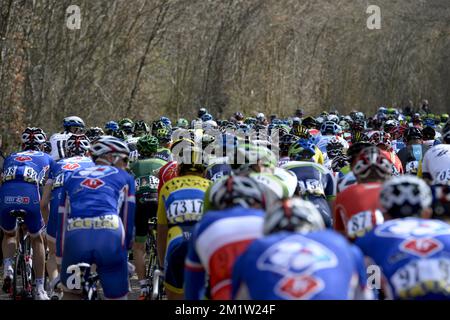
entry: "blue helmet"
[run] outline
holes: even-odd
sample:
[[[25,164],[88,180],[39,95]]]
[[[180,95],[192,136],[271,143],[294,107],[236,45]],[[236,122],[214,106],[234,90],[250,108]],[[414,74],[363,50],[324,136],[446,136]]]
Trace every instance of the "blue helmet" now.
[[[208,121],[213,120],[213,118],[211,114],[207,113],[201,116],[201,120],[204,122]]]
[[[105,124],[105,129],[108,130],[112,131],[114,132],[119,130],[119,126],[117,122],[113,121],[110,121]]]
[[[315,154],[316,150],[315,149],[315,145],[308,139],[299,139],[292,144],[289,149],[288,154],[291,159],[296,161],[300,161],[311,160]]]
[[[160,121],[164,123],[166,126],[170,127],[172,126],[171,121],[169,118],[162,116],[161,118],[160,116]]]
[[[430,127],[434,128],[436,127],[435,122],[435,120],[430,118],[426,118],[423,122],[423,126],[426,127]]]

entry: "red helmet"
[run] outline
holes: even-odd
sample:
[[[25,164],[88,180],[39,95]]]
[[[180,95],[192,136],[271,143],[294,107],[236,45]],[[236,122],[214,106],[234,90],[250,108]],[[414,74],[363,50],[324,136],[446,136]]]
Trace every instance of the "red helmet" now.
[[[374,146],[372,146],[364,149],[360,152],[357,159],[354,167],[353,172],[358,179],[365,179],[370,176],[373,175],[377,176],[382,179],[385,179],[392,176],[393,170],[393,164],[382,150]]]
[[[391,136],[390,134],[383,131],[376,131],[370,136],[369,141],[370,142],[376,146],[382,147],[382,149],[389,150],[391,150],[392,146],[391,141]]]

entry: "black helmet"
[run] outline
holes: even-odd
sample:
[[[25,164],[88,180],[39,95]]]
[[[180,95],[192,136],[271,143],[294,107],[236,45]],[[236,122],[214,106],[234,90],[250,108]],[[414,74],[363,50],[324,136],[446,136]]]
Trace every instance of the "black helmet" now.
[[[408,141],[416,139],[423,139],[423,135],[421,130],[419,128],[413,127],[409,127],[405,134],[405,138],[407,142]]]

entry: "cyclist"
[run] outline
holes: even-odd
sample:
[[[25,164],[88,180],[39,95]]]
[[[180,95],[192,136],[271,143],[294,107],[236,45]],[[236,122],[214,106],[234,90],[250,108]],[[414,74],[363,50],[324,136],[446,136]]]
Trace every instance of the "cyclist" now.
[[[406,168],[409,162],[417,162],[417,163],[421,161],[425,152],[430,148],[423,144],[423,136],[422,131],[418,128],[414,127],[410,127],[405,134],[406,147],[400,150],[397,155],[400,159],[402,163],[403,168]]]
[[[136,205],[135,222],[136,232],[135,241],[133,245],[133,258],[140,287],[140,295],[139,300],[143,300],[147,298],[148,294],[148,285],[145,276],[145,244],[149,228],[148,222],[150,218],[156,218],[158,195],[158,187],[159,181],[158,177],[160,168],[166,164],[166,161],[153,157],[159,147],[159,140],[155,137],[150,135],[146,135],[138,139],[137,145],[137,149],[139,153],[139,159],[130,165],[130,170],[134,176],[136,184]]]
[[[391,177],[392,173],[392,164],[381,150],[374,146],[365,148],[361,151],[356,160],[352,170],[357,179],[357,183],[350,186],[337,194],[336,200],[334,204],[334,229],[344,234],[351,239],[362,236],[369,231],[375,226],[383,222],[383,218],[380,211],[379,196],[383,181]]]
[[[119,130],[119,126],[117,122],[113,121],[110,121],[105,124],[105,134],[108,135],[114,136],[116,132],[120,131]]]
[[[70,116],[63,119],[63,125],[64,131],[52,135],[49,140],[51,144],[51,150],[52,148],[51,154],[53,159],[57,160],[61,159],[65,157],[64,153],[66,141],[71,134],[76,134],[83,133],[85,126],[84,121],[80,118],[76,116]]]
[[[125,141],[126,140],[130,139],[133,137],[134,131],[134,123],[131,119],[127,118],[124,118],[118,122],[119,128],[119,130],[123,131],[125,133],[126,137]]]
[[[94,164],[88,154],[90,147],[89,139],[84,135],[73,134],[68,138],[66,146],[65,154],[67,158],[62,159],[57,162],[52,164],[49,171],[48,179],[44,188],[43,195],[40,204],[41,211],[46,225],[47,225],[46,232],[47,247],[49,251],[46,268],[50,279],[51,299],[61,299],[61,294],[55,288],[59,279],[59,272],[56,261],[56,247],[55,243],[56,239],[59,203],[62,196],[61,193],[65,178],[76,169],[92,167]]]
[[[393,173],[396,175],[403,174],[404,170],[401,162],[392,147],[392,142],[390,134],[382,131],[376,131],[371,134],[369,138],[369,142],[376,146],[380,149],[383,150],[386,155],[388,155],[390,160],[394,165],[395,172]]]
[[[104,132],[101,128],[97,127],[92,127],[88,129],[85,134],[88,139],[92,142],[98,139],[102,136],[106,134]]]
[[[139,138],[145,135],[150,134],[150,127],[146,122],[142,120],[139,120],[134,123],[133,133],[134,131],[134,136]]]
[[[190,146],[184,148],[180,153],[175,153],[178,171],[178,176],[171,179],[163,185],[159,193],[157,217],[157,249],[160,265],[164,267],[165,275],[163,276],[168,300],[183,299],[184,263],[188,248],[187,246],[194,226],[200,219],[203,213],[203,201],[206,189],[209,187],[210,181],[201,177],[204,175],[204,167],[201,161],[201,151],[195,147]]]
[[[39,150],[46,140],[46,136],[41,128],[32,128],[26,128],[22,135],[22,152],[13,153],[6,158],[3,165],[2,179],[3,183],[0,187],[0,225],[4,234],[2,242],[4,273],[3,289],[6,293],[10,291],[13,278],[13,257],[17,246],[16,235],[16,219],[9,214],[13,210],[26,210],[24,221],[31,236],[33,255],[33,266],[36,278],[36,292],[35,299],[40,300],[49,300],[44,287],[45,249],[42,233],[44,225],[39,205],[40,196],[38,187],[43,184],[49,168],[53,165],[54,161],[51,156]]]
[[[204,216],[197,225],[190,240],[188,253],[185,265],[185,298],[191,300],[196,300],[204,298],[205,278],[205,270],[208,275],[211,299],[231,300],[231,278],[233,265],[236,259],[248,246],[253,240],[262,236],[262,231],[264,215],[264,195],[257,182],[250,177],[240,176],[230,176],[213,185],[209,194],[210,200],[218,210],[205,212]]]
[[[80,289],[77,285],[77,272],[72,266],[82,262],[96,265],[105,298],[110,299],[127,299],[129,287],[127,250],[131,249],[134,235],[135,193],[135,183],[133,177],[125,171],[130,151],[126,143],[112,136],[104,136],[93,144],[91,148],[95,166],[75,171],[64,181],[58,219],[59,230],[56,241],[58,261],[62,258],[61,267],[61,282],[64,288],[64,299],[79,298]]]
[[[161,122],[158,123],[160,124],[156,124],[156,127],[152,134],[153,135],[158,138],[160,147],[155,154],[154,157],[169,162],[173,160],[172,154],[170,150],[172,142],[172,128]]]
[[[277,300],[316,300],[331,299],[335,300],[352,299],[370,299],[374,297],[366,287],[366,275],[363,257],[360,250],[346,241],[343,237],[331,230],[324,230],[325,226],[320,214],[310,202],[295,198],[279,202],[276,206],[269,208],[265,216],[263,230],[265,236],[252,242],[248,248],[237,260],[234,266],[232,283],[234,299]]]
[[[299,139],[300,138],[296,136],[291,134],[284,134],[280,139],[280,158],[278,162],[278,167],[280,167],[290,161],[289,154],[289,149],[291,145]]]
[[[392,178],[384,184],[380,195],[380,200],[386,222],[378,226],[363,237],[357,239],[355,243],[361,248],[364,254],[381,268],[382,276],[385,281],[380,282],[388,299],[398,299],[418,300],[433,299],[449,299],[448,289],[450,284],[447,271],[450,264],[450,226],[445,222],[429,219],[432,214],[431,206],[432,202],[432,192],[424,181],[414,176],[406,175]]]
[[[360,153],[364,148],[372,146],[369,142],[358,142],[351,145],[347,151],[347,156],[348,166],[345,166],[341,169],[337,183],[337,189],[338,193],[343,191],[347,187],[357,182],[357,180],[352,170]]]
[[[293,172],[297,176],[298,182],[297,194],[314,203],[321,214],[326,226],[331,228],[332,224],[332,215],[331,206],[336,194],[335,182],[332,173],[328,169],[314,161],[315,147],[309,140],[301,139],[292,144],[289,150],[289,154],[291,161],[281,167]]]
[[[442,131],[442,144],[437,145],[431,148],[425,153],[423,161],[421,166],[419,170],[419,176],[423,176],[423,177],[427,182],[437,184],[444,184],[450,182],[450,123],[449,121]]]
[[[188,120],[184,119],[185,118],[181,118],[177,120],[176,125],[177,128],[185,129],[189,129],[189,124]]]

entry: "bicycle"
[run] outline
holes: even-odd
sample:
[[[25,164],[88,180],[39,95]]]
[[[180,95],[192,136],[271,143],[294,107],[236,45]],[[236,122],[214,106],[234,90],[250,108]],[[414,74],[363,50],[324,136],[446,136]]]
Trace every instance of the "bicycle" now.
[[[18,246],[15,261],[13,279],[11,297],[12,295],[13,300],[32,300],[34,297],[34,284],[35,276],[32,264],[32,257],[31,240],[24,223],[24,219],[26,215],[26,210],[11,210],[10,215],[16,218],[18,227]]]
[[[149,263],[146,274],[149,297],[147,297],[151,300],[161,300],[165,297],[163,281],[163,273],[159,265],[157,252],[156,241],[156,218],[151,218],[149,221],[149,235],[147,239],[146,246],[146,250],[149,257]]]
[[[98,273],[91,273],[91,265],[87,263],[78,263],[76,265],[80,271],[80,276],[83,300],[100,300],[98,293],[97,284],[99,280],[99,276]]]

